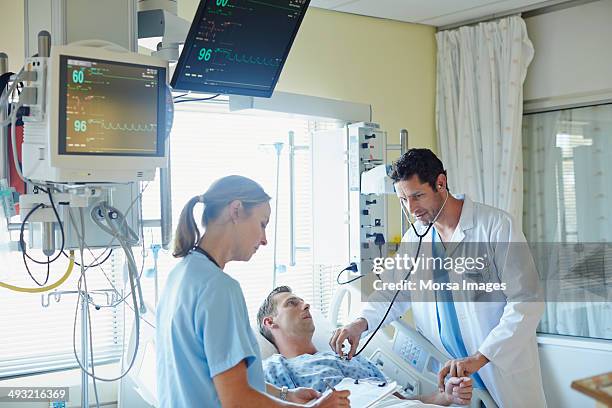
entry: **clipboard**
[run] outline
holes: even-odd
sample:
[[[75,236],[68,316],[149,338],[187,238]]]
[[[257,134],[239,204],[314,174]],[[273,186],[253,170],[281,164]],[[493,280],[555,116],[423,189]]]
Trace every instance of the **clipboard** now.
[[[368,408],[379,402],[390,395],[397,390],[398,387],[396,382],[394,381],[381,386],[384,382],[380,381],[362,380],[357,380],[350,378],[345,378],[334,387],[337,391],[344,390],[349,390],[350,392],[349,400],[352,408]],[[325,397],[331,393],[331,390],[326,390],[317,401]]]

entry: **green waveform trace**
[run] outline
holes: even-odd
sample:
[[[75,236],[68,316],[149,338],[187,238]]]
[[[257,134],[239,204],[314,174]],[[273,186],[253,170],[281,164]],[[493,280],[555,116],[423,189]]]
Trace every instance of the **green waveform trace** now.
[[[226,59],[232,62],[243,63],[255,65],[261,65],[273,67],[278,67],[279,65],[278,61],[257,56],[248,56],[243,53],[241,57],[236,53],[232,53],[229,51],[223,50],[219,50],[219,52],[223,53]]]
[[[264,2],[261,1],[249,0],[249,2],[262,5],[285,10],[295,12],[298,11],[294,8],[285,7],[277,5]]]
[[[103,121],[90,121],[93,123],[100,123],[101,127],[106,130],[112,130],[140,132],[151,132],[156,130],[157,125],[153,124],[135,124],[133,123],[129,124],[125,123],[123,124],[119,124],[107,123]]]

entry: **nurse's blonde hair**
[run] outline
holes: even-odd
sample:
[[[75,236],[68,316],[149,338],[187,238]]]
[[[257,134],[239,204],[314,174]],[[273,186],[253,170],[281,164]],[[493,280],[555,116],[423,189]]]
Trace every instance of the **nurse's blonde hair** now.
[[[246,177],[235,175],[230,175],[217,180],[209,188],[204,194],[192,197],[183,208],[178,222],[174,242],[173,256],[178,258],[186,256],[198,243],[201,237],[200,231],[193,215],[193,209],[197,203],[204,203],[204,209],[201,220],[202,227],[206,227],[208,223],[216,219],[227,205],[236,200],[240,201],[246,213],[249,214],[252,208],[260,204],[268,202],[271,198],[258,183]]]

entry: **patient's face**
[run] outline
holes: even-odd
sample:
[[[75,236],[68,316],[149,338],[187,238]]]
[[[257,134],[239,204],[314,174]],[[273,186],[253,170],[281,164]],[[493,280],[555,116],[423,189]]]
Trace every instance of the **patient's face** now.
[[[310,305],[304,302],[304,300],[292,293],[285,292],[275,295],[274,298],[276,305],[276,315],[273,319],[275,323],[279,326],[278,329],[283,335],[293,337],[302,337],[307,336],[311,338],[315,328],[313,320],[310,311]]]

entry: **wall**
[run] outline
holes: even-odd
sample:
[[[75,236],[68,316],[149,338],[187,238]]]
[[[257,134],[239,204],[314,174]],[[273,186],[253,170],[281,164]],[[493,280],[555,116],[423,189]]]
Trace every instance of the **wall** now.
[[[409,133],[409,146],[428,147],[436,152],[437,144],[435,134],[435,101],[436,47],[433,27],[335,12],[311,7],[306,15],[279,80],[277,90],[342,100],[372,104],[373,120],[388,132],[388,144],[399,144],[399,129],[406,128]],[[391,198],[389,205],[389,238],[400,234],[399,201]],[[179,4],[178,15],[191,21],[196,11],[198,0],[181,0]],[[389,162],[397,158],[399,152],[391,151],[388,155]]]
[[[435,86],[435,64],[436,48],[433,27],[398,22],[324,10],[310,7],[306,15],[279,80],[276,90],[371,104],[373,108],[373,121],[379,123],[390,134],[390,143],[398,143],[400,128],[407,128],[415,145],[435,148],[434,108]],[[179,16],[189,20],[193,18],[198,2],[194,0],[182,0],[179,4]]]
[[[19,1],[11,0],[0,0],[0,16],[2,16],[2,23],[0,23],[0,52],[6,53],[9,58],[9,69],[13,72],[17,72],[23,64],[24,56],[24,5],[23,0]]]
[[[594,101],[612,98],[612,48],[609,43],[612,38],[612,0],[601,0],[527,18],[526,19],[528,34],[535,48],[535,56],[529,68],[524,88],[524,97],[527,102],[526,107],[537,105],[545,106],[556,106],[585,101]]]

